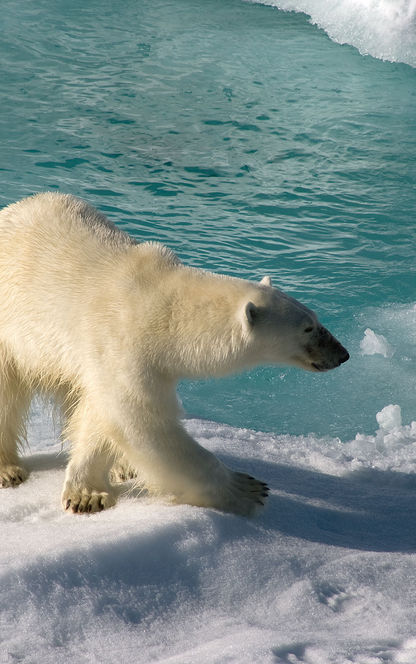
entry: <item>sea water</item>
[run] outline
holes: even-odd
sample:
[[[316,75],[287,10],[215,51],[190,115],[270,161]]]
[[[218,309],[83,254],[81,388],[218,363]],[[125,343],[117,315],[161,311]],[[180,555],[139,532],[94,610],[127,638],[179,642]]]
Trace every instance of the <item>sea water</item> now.
[[[0,139],[2,183],[0,201],[3,205],[40,190],[57,190],[82,196],[139,240],[159,240],[172,247],[187,264],[254,280],[269,274],[276,285],[306,303],[348,348],[352,359],[336,371],[317,375],[283,367],[264,367],[222,380],[190,381],[180,384],[180,396],[187,414],[261,431],[338,436],[344,439],[376,430],[376,414],[387,405],[400,405],[404,425],[416,417],[416,221],[415,217],[416,91],[415,0],[344,0],[329,8],[324,0],[249,2],[238,0],[128,0],[120,4],[109,0],[39,0],[35,3],[2,2]]]

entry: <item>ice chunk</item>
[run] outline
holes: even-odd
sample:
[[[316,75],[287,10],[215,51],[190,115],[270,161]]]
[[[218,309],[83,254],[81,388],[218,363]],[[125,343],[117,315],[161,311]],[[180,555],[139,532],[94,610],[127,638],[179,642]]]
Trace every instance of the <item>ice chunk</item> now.
[[[380,354],[387,358],[392,356],[393,352],[386,338],[382,335],[377,334],[369,328],[367,328],[364,334],[364,338],[361,340],[360,345],[361,350],[364,355],[369,355]]]
[[[380,428],[386,432],[389,432],[400,429],[402,425],[401,410],[400,405],[394,405],[390,404],[382,409],[381,411],[376,414],[376,418]]]

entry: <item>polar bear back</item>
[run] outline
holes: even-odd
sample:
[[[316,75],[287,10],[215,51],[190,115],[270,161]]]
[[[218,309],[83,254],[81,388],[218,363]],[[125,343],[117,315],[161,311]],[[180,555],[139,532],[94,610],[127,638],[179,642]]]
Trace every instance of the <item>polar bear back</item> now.
[[[77,235],[78,240],[88,236],[102,243],[116,247],[130,246],[135,241],[127,234],[120,230],[102,214],[96,209],[84,201],[71,195],[52,192],[45,192],[24,199],[5,208],[0,212],[0,243],[21,231],[26,233],[32,228],[37,234],[46,233],[50,239],[55,235],[59,236],[71,234]]]
[[[0,355],[8,354],[25,374],[45,377],[46,382],[74,381],[84,370],[86,364],[97,359],[90,349],[100,343],[100,331],[111,301],[117,301],[117,293],[128,269],[127,254],[137,245],[128,235],[119,230],[94,208],[73,196],[54,193],[41,193],[4,208],[0,213]]]
[[[125,369],[120,361],[131,362],[135,334],[145,353],[145,335],[153,348],[155,343],[148,325],[149,312],[158,310],[153,317],[159,325],[168,326],[165,307],[167,275],[178,267],[182,271],[182,264],[171,250],[156,242],[136,243],[129,235],[118,229],[103,215],[86,203],[72,196],[56,193],[42,193],[13,204],[0,211],[0,361],[8,358],[32,381],[43,380],[47,386],[64,382],[74,385],[81,381],[88,382],[99,367],[108,366],[108,372]],[[165,337],[159,344],[166,346]]]

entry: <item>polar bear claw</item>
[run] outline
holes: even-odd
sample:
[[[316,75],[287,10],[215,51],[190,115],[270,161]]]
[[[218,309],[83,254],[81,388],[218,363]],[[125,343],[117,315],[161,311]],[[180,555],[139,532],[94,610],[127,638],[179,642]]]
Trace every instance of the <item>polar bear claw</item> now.
[[[232,472],[232,476],[230,506],[231,506],[233,498],[235,501],[235,508],[229,510],[234,512],[249,515],[258,509],[259,506],[264,506],[269,494],[269,489],[267,484],[249,475],[239,472]]]
[[[25,469],[18,465],[9,464],[0,467],[0,487],[5,488],[16,487],[26,480],[28,476],[28,473]]]
[[[110,479],[112,483],[121,483],[137,478],[137,471],[127,462],[119,462],[113,466],[110,472]]]
[[[115,505],[115,500],[113,496],[107,492],[102,492],[84,489],[85,490],[80,490],[64,491],[62,498],[62,502],[65,510],[80,514],[89,514],[99,512]]]

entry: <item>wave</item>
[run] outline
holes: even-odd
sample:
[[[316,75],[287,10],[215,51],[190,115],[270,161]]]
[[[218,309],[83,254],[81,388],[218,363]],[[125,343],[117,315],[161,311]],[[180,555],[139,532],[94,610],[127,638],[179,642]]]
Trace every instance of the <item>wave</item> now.
[[[326,0],[251,0],[258,3],[276,7],[282,10],[308,14],[312,23],[325,30],[328,35],[332,40],[341,44],[348,44],[357,48],[362,55],[371,55],[377,58],[394,62],[402,62],[416,68],[416,0],[339,0],[333,3]]]

